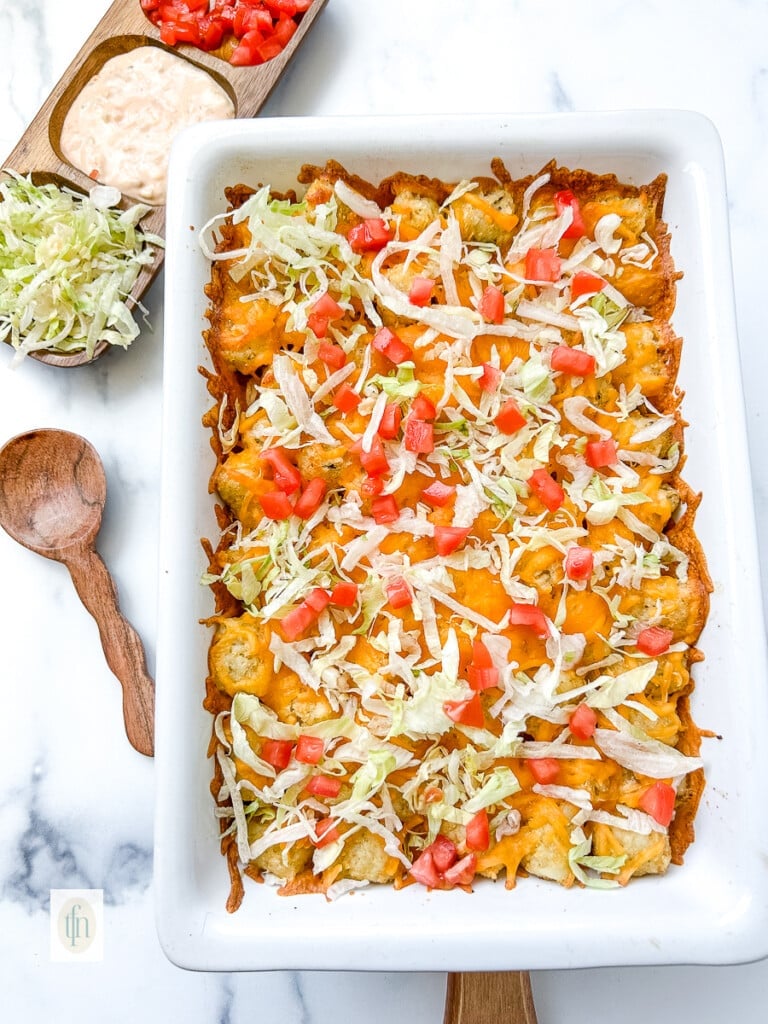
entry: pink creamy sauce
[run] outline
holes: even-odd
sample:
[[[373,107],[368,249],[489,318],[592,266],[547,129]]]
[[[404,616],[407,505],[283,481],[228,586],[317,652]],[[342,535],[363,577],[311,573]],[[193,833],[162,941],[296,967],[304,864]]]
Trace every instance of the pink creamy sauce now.
[[[233,118],[235,114],[232,100],[207,72],[156,46],[142,46],[108,60],[78,94],[65,118],[60,141],[62,153],[69,162],[89,176],[134,198],[153,205],[165,203],[168,159],[172,139],[184,127],[204,121]]]

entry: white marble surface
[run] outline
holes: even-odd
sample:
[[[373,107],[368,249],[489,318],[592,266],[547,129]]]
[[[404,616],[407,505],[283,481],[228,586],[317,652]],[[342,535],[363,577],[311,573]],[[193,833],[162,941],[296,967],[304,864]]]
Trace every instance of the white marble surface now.
[[[18,548],[3,533],[0,538],[0,615],[3,657],[0,672],[0,976],[3,1020],[184,1021],[188,1024],[235,1024],[272,1018],[295,1024],[407,1019],[432,1024],[442,1021],[445,978],[441,975],[307,974],[210,975],[184,973],[166,962],[155,937],[152,900],[153,764],[130,750],[122,733],[118,687],[103,661],[95,628],[75,598],[64,569]],[[299,114],[587,110],[648,107],[696,108],[712,118],[722,134],[729,188],[736,298],[759,534],[764,556],[768,549],[768,426],[762,402],[768,368],[760,249],[768,233],[764,178],[768,152],[768,8],[762,0],[603,0],[599,6],[535,0],[420,0],[330,0],[295,64],[272,95],[264,114]],[[31,362],[12,372],[9,353],[0,351],[0,441],[33,426],[58,426],[84,433],[96,446],[105,461],[110,496],[99,547],[118,581],[124,610],[145,639],[151,666],[154,654],[163,288],[162,274],[148,299],[151,324],[128,353],[113,353],[93,366],[67,372]],[[615,969],[536,973],[533,982],[540,1024],[580,1024],[593,1021],[596,1007],[612,1006],[623,1024],[679,1022],[764,1022],[768,962],[733,968]],[[7,154],[108,4],[108,0],[0,0],[0,151]],[[72,965],[49,962],[47,901],[50,888],[103,888],[105,899],[105,953],[103,963]]]

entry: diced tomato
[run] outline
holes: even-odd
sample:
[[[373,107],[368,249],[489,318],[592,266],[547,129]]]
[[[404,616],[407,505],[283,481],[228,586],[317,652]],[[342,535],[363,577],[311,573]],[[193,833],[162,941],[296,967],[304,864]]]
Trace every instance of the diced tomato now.
[[[565,574],[569,579],[579,581],[589,579],[592,574],[594,562],[594,552],[589,548],[575,545],[567,549],[565,561]]]
[[[169,46],[175,46],[177,41],[177,37],[174,25],[163,23],[160,27],[160,38],[163,43]]]
[[[372,476],[368,475],[362,482],[360,488],[360,492],[364,498],[375,498],[382,494],[384,487],[384,482],[381,476]]]
[[[402,413],[398,403],[388,403],[385,407],[378,429],[378,433],[381,438],[390,440],[395,438],[399,432],[402,418]]]
[[[561,261],[554,248],[542,249],[531,248],[527,253],[525,260],[525,275],[527,280],[538,282],[554,282],[559,280],[561,273]]]
[[[527,425],[527,421],[514,400],[510,398],[503,404],[499,413],[495,418],[494,423],[503,433],[510,434],[514,434],[523,427]]]
[[[359,457],[362,466],[370,476],[378,476],[388,471],[390,467],[386,455],[381,438],[377,435],[374,435],[369,452],[361,450]]]
[[[552,370],[567,373],[581,377],[585,377],[594,373],[596,365],[595,357],[584,351],[575,349],[567,345],[561,345],[553,350],[550,357],[550,365]]]
[[[342,781],[337,777],[319,774],[311,777],[305,787],[306,791],[313,795],[326,798],[335,798],[339,796],[342,786]]]
[[[562,488],[544,468],[534,471],[528,482],[528,486],[550,512],[555,512],[563,503],[565,499],[565,494]]]
[[[278,56],[282,51],[284,45],[275,38],[270,38],[261,43],[256,49],[256,60],[253,62],[257,64],[267,62]]]
[[[306,486],[297,501],[293,510],[296,515],[303,519],[309,519],[318,509],[322,504],[326,493],[327,485],[323,479],[318,477],[311,480]]]
[[[494,660],[482,640],[475,640],[472,645],[472,661],[467,671],[467,677],[473,690],[485,690],[492,686],[496,686],[499,681],[499,671],[494,664]]]
[[[210,51],[218,48],[222,44],[226,29],[224,24],[220,19],[209,17],[204,17],[200,19],[200,40],[198,45],[205,51]]]
[[[264,39],[262,34],[257,28],[245,33],[240,39],[238,44],[229,57],[229,63],[235,66],[252,66],[264,62],[260,52]]]
[[[235,8],[235,12],[241,8],[249,9],[251,14],[251,23],[246,27],[249,29],[257,28],[266,34],[272,31],[272,26],[273,22],[272,15],[264,8],[259,0],[233,0],[234,4],[239,2],[240,6]],[[224,3],[224,8],[231,5]],[[217,1],[221,4],[221,0]]]
[[[434,450],[434,429],[432,423],[416,419],[411,415],[406,420],[404,441],[406,450],[419,454],[428,454]]]
[[[672,630],[658,626],[652,626],[642,630],[637,637],[636,644],[639,650],[646,655],[653,657],[667,652],[673,639],[674,634]]]
[[[325,589],[317,587],[311,590],[306,596],[304,600],[307,605],[318,615],[327,607],[331,599],[329,594]]]
[[[473,690],[480,691],[497,685],[499,676],[498,670],[494,665],[489,651],[484,643],[476,638],[473,643],[473,652],[472,661],[468,668],[468,680]]]
[[[676,795],[674,788],[665,782],[657,781],[642,794],[638,801],[638,806],[656,820],[661,826],[668,827],[674,815]]]
[[[346,363],[347,357],[344,351],[337,345],[327,341],[322,341],[318,348],[318,356],[324,363],[333,369],[341,369]]]
[[[441,481],[435,480],[427,487],[422,492],[421,497],[430,504],[436,507],[443,507],[450,501],[455,494],[456,489],[455,485],[450,485],[442,483]]]
[[[483,641],[476,638],[473,642],[472,664],[479,668],[490,668],[494,664],[490,653],[487,647]]]
[[[498,288],[492,285],[488,285],[484,290],[478,303],[478,310],[485,320],[490,323],[497,324],[502,324],[504,317],[505,301],[503,292]]]
[[[426,847],[414,862],[409,872],[414,879],[430,889],[438,888],[447,889],[471,883],[476,871],[477,859],[474,852],[459,860],[455,844],[445,836],[439,834],[433,843]]]
[[[340,305],[334,300],[330,294],[326,291],[313,303],[311,308],[313,312],[330,320],[336,319],[344,315],[344,311]]]
[[[218,20],[224,25],[225,32],[233,32],[234,18],[236,12],[234,4],[235,0],[231,2],[223,2],[220,0],[219,1],[213,12]],[[271,15],[270,17],[270,26],[271,24]]]
[[[199,18],[202,13],[209,14],[208,9],[211,5],[203,0],[171,0],[171,3],[181,11],[196,14]],[[237,3],[239,0],[229,0],[229,2]],[[240,2],[245,2],[245,0],[240,0]]]
[[[391,239],[391,232],[386,223],[380,218],[367,219],[350,229],[346,236],[354,252],[360,253],[377,251],[383,248]]]
[[[483,851],[488,849],[490,842],[490,837],[488,813],[485,809],[481,809],[473,817],[466,826],[466,845],[469,850]]]
[[[457,549],[469,535],[471,531],[471,527],[461,528],[457,527],[436,525],[434,529],[434,541],[437,554],[441,556],[447,556]]]
[[[413,594],[409,585],[403,577],[397,576],[388,581],[385,587],[389,603],[395,609],[411,605],[413,601]]]
[[[331,604],[340,607],[351,607],[355,605],[358,597],[358,584],[350,581],[340,581],[333,587],[330,597]]]
[[[435,283],[433,279],[423,276],[417,276],[412,280],[409,292],[409,302],[413,305],[421,307],[426,306],[430,301],[433,291]]]
[[[498,368],[489,363],[485,362],[482,365],[483,372],[478,381],[481,390],[488,392],[492,392],[497,390],[502,377],[502,371]]]
[[[475,693],[472,697],[461,701],[446,701],[443,705],[443,709],[448,718],[457,723],[479,728],[484,726],[484,717],[483,710],[479,695]]]
[[[399,518],[400,512],[397,502],[393,495],[387,494],[375,499],[372,504],[372,514],[374,519],[377,524],[385,524],[393,522]]]
[[[409,302],[413,305],[421,307],[425,306],[429,303],[432,296],[435,284],[434,279],[426,276],[418,275],[412,279],[409,291]]]
[[[413,360],[413,352],[399,337],[395,337],[388,346],[385,354],[388,359],[396,365]]]
[[[168,45],[186,43],[197,46],[206,51],[218,49],[230,32],[238,42],[229,59],[234,66],[248,66],[261,64],[277,56],[289,42],[297,28],[296,18],[310,8],[312,0],[218,0],[213,5],[207,0],[141,0],[141,6],[151,21],[159,27],[161,40]],[[318,315],[310,318],[310,324],[320,338],[327,327],[327,321]],[[366,235],[369,241],[377,237],[377,229],[373,226]]]
[[[582,703],[574,710],[569,719],[569,727],[571,732],[575,737],[585,740],[591,738],[594,733],[597,723],[597,715],[593,708],[586,704]]]
[[[494,666],[481,668],[473,665],[469,665],[467,673],[469,683],[472,689],[479,692],[483,690],[498,685],[499,672]]]
[[[312,312],[308,316],[307,321],[309,328],[312,330],[316,337],[321,339],[326,337],[329,324],[329,319]]]
[[[441,876],[435,865],[432,851],[430,847],[427,847],[412,864],[409,873],[414,879],[430,889],[437,888],[440,884],[441,880]]]
[[[528,766],[535,780],[540,784],[545,785],[553,783],[558,777],[560,770],[560,766],[558,760],[554,758],[532,758],[527,760]]]
[[[259,457],[269,463],[272,469],[274,482],[279,489],[287,494],[291,494],[300,488],[302,480],[300,472],[290,460],[284,449],[277,447],[264,450]]]
[[[427,848],[431,852],[435,867],[440,873],[444,872],[454,864],[458,859],[458,852],[455,844],[446,836],[442,834],[438,834],[434,841]]]
[[[276,17],[283,13],[291,17],[297,13],[296,0],[261,0],[264,4],[273,14]]]
[[[261,758],[278,770],[282,770],[287,767],[290,761],[293,748],[293,742],[289,740],[283,740],[267,739],[262,742],[260,753]]]
[[[298,27],[291,16],[281,16],[273,28],[273,40],[276,45],[283,49],[292,37]]]
[[[287,494],[282,491],[268,492],[259,496],[259,501],[265,516],[276,521],[283,520],[293,515],[294,509]]]
[[[313,827],[317,838],[313,843],[317,848],[322,848],[339,839],[340,835],[334,819],[330,818],[318,820]]]
[[[587,464],[594,469],[615,465],[617,461],[617,449],[616,442],[611,438],[603,440],[588,442],[586,446],[585,456]]]
[[[356,392],[345,382],[339,387],[334,396],[333,404],[337,409],[343,413],[347,413],[356,409],[361,400],[361,396]]]
[[[306,734],[303,734],[298,737],[295,754],[296,760],[308,764],[317,764],[321,759],[324,752],[325,744],[323,738],[311,736]]]
[[[473,853],[467,855],[444,872],[444,879],[449,887],[467,885],[471,883],[476,873],[477,860],[476,855]]]
[[[386,327],[381,327],[374,336],[371,343],[373,348],[380,352],[396,365],[413,359],[413,351],[392,331]]]
[[[272,26],[272,20],[270,16],[267,26],[265,25],[262,18],[257,16],[266,13],[245,5],[241,5],[236,8],[232,27],[234,34],[237,38],[242,38],[247,32],[257,30],[271,32]]]
[[[538,636],[543,639],[549,637],[549,629],[545,615],[537,605],[514,603],[511,607],[508,614],[508,621],[510,626],[517,626],[529,628]]]
[[[317,613],[304,602],[292,610],[279,621],[280,629],[285,639],[290,642],[299,638],[317,619]]]
[[[563,238],[581,238],[586,232],[586,228],[578,199],[571,190],[563,190],[555,193],[553,198],[556,211],[559,216],[569,207],[573,210],[573,218],[571,223],[563,234]]]
[[[579,271],[573,277],[571,281],[571,300],[575,299],[585,294],[596,293],[600,292],[605,286],[606,282],[596,275],[586,271]]]
[[[436,408],[429,398],[422,394],[418,394],[414,399],[411,405],[411,415],[418,420],[433,420],[436,416]]]

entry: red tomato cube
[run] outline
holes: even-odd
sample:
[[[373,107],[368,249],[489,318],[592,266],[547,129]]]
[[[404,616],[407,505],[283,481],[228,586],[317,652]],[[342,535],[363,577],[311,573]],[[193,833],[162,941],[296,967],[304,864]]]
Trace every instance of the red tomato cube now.
[[[652,626],[642,630],[638,636],[636,643],[639,650],[643,653],[651,657],[657,656],[667,652],[673,639],[674,634],[672,630],[658,626]]]
[[[669,825],[674,815],[676,796],[674,788],[665,782],[657,781],[643,793],[638,801],[638,806],[652,817],[660,824],[665,827]]]
[[[317,764],[321,759],[323,755],[325,746],[324,740],[318,737],[314,737],[306,734],[303,734],[298,737],[295,754],[296,760],[308,764]]]
[[[282,770],[287,767],[290,761],[293,748],[293,743],[289,740],[281,740],[267,739],[262,742],[260,753],[261,758],[278,770]]]
[[[565,574],[570,580],[581,581],[589,579],[592,574],[594,562],[594,554],[592,550],[588,548],[575,545],[567,549],[565,561]]]
[[[558,776],[560,771],[560,766],[558,760],[554,758],[532,758],[527,760],[527,764],[537,783],[542,785],[546,785],[554,783]]]
[[[593,736],[597,723],[597,714],[588,704],[580,704],[571,715],[569,721],[569,727],[572,734],[577,738],[586,740]]]

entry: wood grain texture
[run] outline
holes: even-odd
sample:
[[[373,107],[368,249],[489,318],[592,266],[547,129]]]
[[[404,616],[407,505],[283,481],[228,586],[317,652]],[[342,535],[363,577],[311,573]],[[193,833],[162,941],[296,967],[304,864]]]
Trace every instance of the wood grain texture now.
[[[13,539],[37,553],[66,565],[82,602],[97,624],[107,663],[123,687],[123,709],[126,734],[136,750],[150,757],[154,751],[154,683],[147,671],[143,647],[139,636],[120,612],[115,583],[94,547],[106,498],[106,481],[101,460],[93,447],[81,436],[60,430],[39,429],[16,436],[0,450],[0,524]]]
[[[53,89],[22,137],[1,165],[23,174],[32,174],[36,184],[54,182],[85,194],[95,184],[89,176],[66,161],[60,149],[61,129],[69,107],[84,85],[112,57],[143,45],[158,46],[208,72],[233,99],[236,117],[252,117],[257,114],[328,0],[316,0],[301,17],[297,29],[283,51],[265,64],[254,67],[234,67],[221,58],[188,45],[168,47],[160,41],[159,31],[144,15],[138,0],[115,0]],[[163,262],[163,251],[160,247],[152,265],[142,269],[131,293],[131,304],[138,303],[156,276]],[[61,367],[72,367],[92,361],[83,353],[64,354],[52,351],[30,353],[35,359]],[[164,235],[165,206],[156,206],[143,218],[141,225],[147,232]],[[110,347],[105,341],[96,346],[95,359]],[[124,209],[135,204],[136,200],[125,196],[120,204]]]
[[[481,972],[477,973],[455,973],[448,976],[444,1024],[538,1024],[528,972]]]

